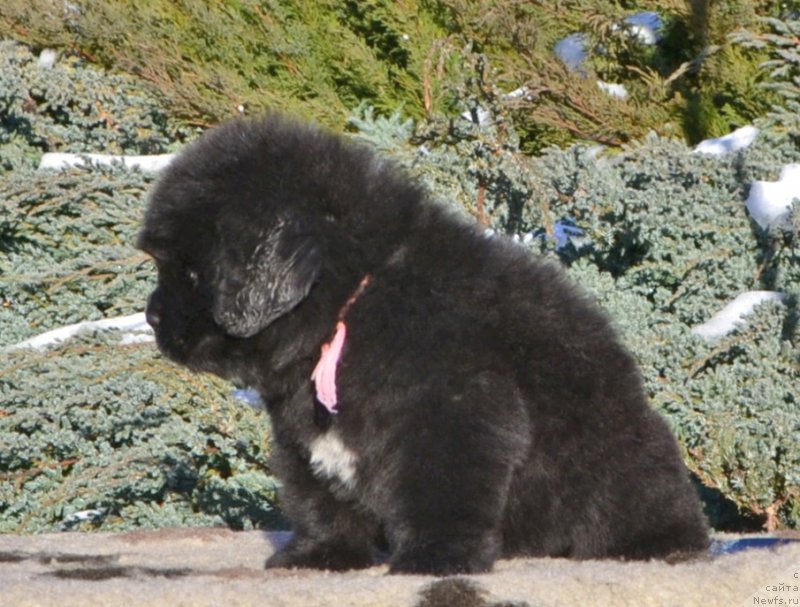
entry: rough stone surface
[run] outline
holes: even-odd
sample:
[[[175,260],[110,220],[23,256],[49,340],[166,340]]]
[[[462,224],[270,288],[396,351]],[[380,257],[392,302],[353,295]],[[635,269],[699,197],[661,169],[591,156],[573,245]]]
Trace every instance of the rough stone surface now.
[[[790,587],[800,585],[800,541],[768,549],[751,549],[732,554],[671,565],[663,562],[571,561],[563,559],[520,559],[500,561],[491,574],[442,579],[423,576],[389,576],[385,565],[358,572],[339,573],[261,569],[267,556],[289,538],[286,533],[244,532],[207,529],[173,529],[112,534],[63,533],[34,536],[0,535],[0,604],[7,607],[145,605],[149,607],[258,605],[311,607],[316,606],[392,606],[435,607],[439,605],[492,606],[648,606],[652,605],[711,606],[753,605],[755,597],[799,600],[800,594]]]

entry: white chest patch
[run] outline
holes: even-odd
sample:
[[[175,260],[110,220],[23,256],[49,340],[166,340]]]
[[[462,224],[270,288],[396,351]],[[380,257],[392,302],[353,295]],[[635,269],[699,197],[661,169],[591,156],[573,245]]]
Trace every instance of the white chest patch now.
[[[353,488],[356,480],[356,471],[357,455],[345,445],[335,432],[330,431],[316,438],[310,445],[310,465],[315,475],[333,480],[339,480],[346,488]]]

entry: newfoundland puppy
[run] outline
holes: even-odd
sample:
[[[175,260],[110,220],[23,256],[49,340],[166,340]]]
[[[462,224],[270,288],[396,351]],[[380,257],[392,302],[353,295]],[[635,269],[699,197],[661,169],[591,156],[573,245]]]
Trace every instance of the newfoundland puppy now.
[[[371,566],[379,550],[388,551],[391,572],[445,574],[489,571],[497,558],[518,555],[564,557],[646,559],[691,554],[708,546],[707,525],[668,424],[649,406],[634,359],[621,344],[604,313],[566,279],[561,269],[506,239],[486,236],[481,228],[438,203],[403,171],[352,140],[276,115],[254,120],[238,119],[209,131],[173,160],[153,190],[138,243],[158,264],[158,284],[147,305],[147,317],[166,356],[194,370],[211,372],[257,389],[266,403],[274,434],[274,470],[282,482],[281,504],[294,527],[291,541],[267,561],[267,567],[300,567],[341,570]]]

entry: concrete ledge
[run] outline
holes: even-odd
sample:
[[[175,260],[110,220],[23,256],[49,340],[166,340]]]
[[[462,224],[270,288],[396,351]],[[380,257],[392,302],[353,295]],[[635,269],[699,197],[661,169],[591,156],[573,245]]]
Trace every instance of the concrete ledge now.
[[[800,601],[800,542],[796,541],[770,548],[756,548],[671,566],[662,562],[571,561],[563,559],[517,559],[500,561],[491,574],[442,579],[423,576],[389,576],[385,565],[362,571],[339,573],[293,570],[262,570],[264,559],[289,538],[287,533],[235,532],[224,529],[169,529],[113,534],[68,533],[33,536],[0,536],[0,603],[6,607],[51,606],[203,606],[268,605],[272,607],[354,606],[475,607],[496,605],[515,606],[648,606],[652,605],[717,606],[760,605],[759,598]]]

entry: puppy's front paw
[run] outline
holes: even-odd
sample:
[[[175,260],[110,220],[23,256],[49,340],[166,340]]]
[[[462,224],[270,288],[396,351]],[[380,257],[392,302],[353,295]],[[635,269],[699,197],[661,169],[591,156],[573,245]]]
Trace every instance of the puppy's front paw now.
[[[338,571],[367,568],[373,564],[373,558],[370,550],[346,545],[341,546],[326,544],[291,543],[268,558],[265,564],[265,568],[305,568]]]

